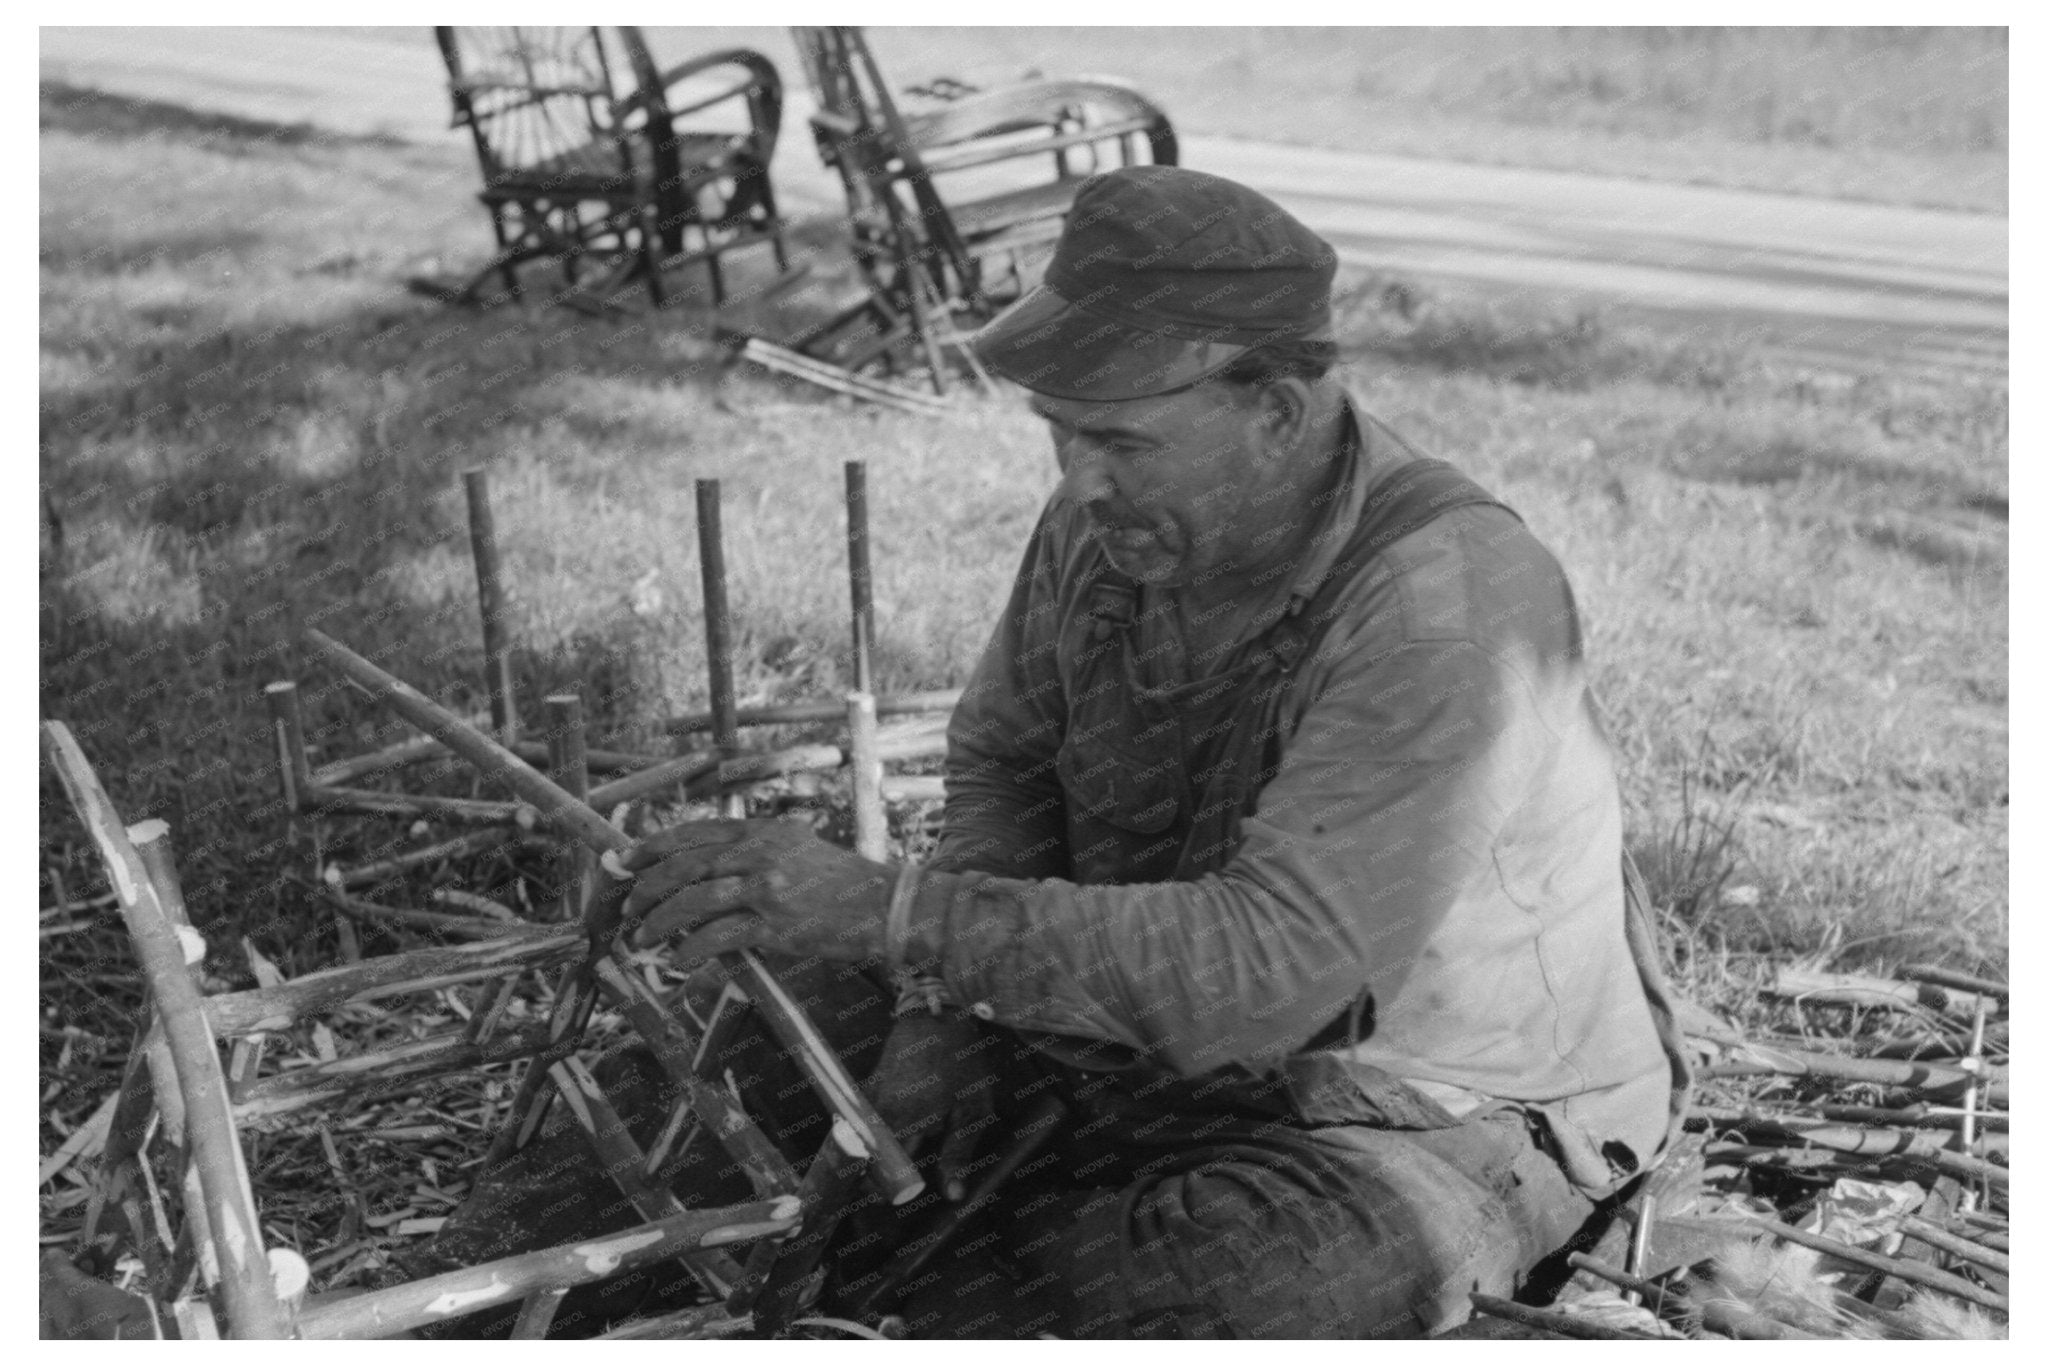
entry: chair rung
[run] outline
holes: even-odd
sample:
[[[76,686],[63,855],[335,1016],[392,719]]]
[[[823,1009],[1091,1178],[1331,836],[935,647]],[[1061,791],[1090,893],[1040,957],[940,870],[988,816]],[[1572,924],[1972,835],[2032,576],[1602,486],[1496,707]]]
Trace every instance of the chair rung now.
[[[587,942],[576,927],[535,927],[472,943],[420,949],[307,974],[276,986],[205,997],[203,1007],[216,1034],[227,1036],[284,1028],[308,1015],[332,1009],[348,1002],[422,991],[509,973],[553,960],[566,959]]]
[[[582,1285],[674,1257],[685,1251],[728,1245],[781,1234],[797,1227],[802,1203],[792,1195],[775,1199],[716,1209],[691,1210],[621,1232],[494,1261],[306,1309],[297,1318],[301,1337],[308,1339],[382,1336],[452,1320],[473,1312],[518,1300],[536,1290]]]
[[[519,1059],[541,1052],[549,1042],[546,1024],[538,1023],[498,1034],[483,1042],[468,1041],[463,1031],[455,1031],[263,1077],[249,1084],[232,1108],[237,1121],[272,1117],[345,1100],[361,1103],[383,1095],[404,1091],[440,1074]]]

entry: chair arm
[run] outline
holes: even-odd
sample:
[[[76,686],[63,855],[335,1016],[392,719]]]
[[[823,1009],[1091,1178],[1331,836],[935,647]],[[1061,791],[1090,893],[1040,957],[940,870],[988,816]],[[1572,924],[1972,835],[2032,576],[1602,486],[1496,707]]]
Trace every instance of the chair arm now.
[[[779,134],[783,102],[781,77],[771,61],[766,56],[747,48],[731,48],[700,54],[653,76],[651,87],[644,86],[614,106],[622,116],[651,107],[657,93],[671,123],[676,119],[739,96],[747,98],[753,120],[757,155],[764,166],[770,163]],[[667,107],[667,90],[691,77],[725,64],[743,69],[748,79],[711,98],[681,108]]]

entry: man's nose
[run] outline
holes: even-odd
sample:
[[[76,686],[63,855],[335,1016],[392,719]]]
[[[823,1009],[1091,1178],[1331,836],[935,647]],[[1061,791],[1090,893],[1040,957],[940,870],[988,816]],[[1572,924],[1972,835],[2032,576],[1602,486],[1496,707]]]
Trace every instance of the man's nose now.
[[[1062,470],[1061,493],[1068,499],[1084,505],[1113,499],[1117,491],[1108,471],[1106,459],[1086,441],[1076,439],[1065,442],[1059,449],[1059,460]]]

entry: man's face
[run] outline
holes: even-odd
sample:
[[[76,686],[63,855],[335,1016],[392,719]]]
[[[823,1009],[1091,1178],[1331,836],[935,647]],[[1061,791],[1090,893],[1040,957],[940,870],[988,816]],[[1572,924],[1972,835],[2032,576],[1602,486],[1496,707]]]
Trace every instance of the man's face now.
[[[1172,394],[1113,402],[1092,402],[1035,395],[1029,405],[1050,427],[1065,494],[1084,507],[1113,566],[1130,577],[1152,585],[1186,585],[1245,570],[1272,556],[1296,504],[1278,485],[1295,477],[1256,392],[1234,385],[1211,382]]]

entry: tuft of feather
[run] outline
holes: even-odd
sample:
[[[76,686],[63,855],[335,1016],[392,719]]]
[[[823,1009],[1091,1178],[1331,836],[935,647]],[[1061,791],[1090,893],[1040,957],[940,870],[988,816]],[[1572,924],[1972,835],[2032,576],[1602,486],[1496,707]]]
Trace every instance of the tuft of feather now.
[[[1981,1307],[1964,1303],[1939,1292],[1919,1291],[1897,1313],[1901,1327],[1921,1338],[1932,1339],[2005,1340],[2009,1334],[2008,1327],[1989,1311]]]
[[[1722,1249],[1703,1273],[1708,1291],[1699,1297],[1703,1300],[1711,1296],[1818,1336],[1851,1340],[1875,1340],[1887,1336],[1879,1326],[1851,1308],[1822,1269],[1823,1255],[1803,1247],[1760,1240]]]

